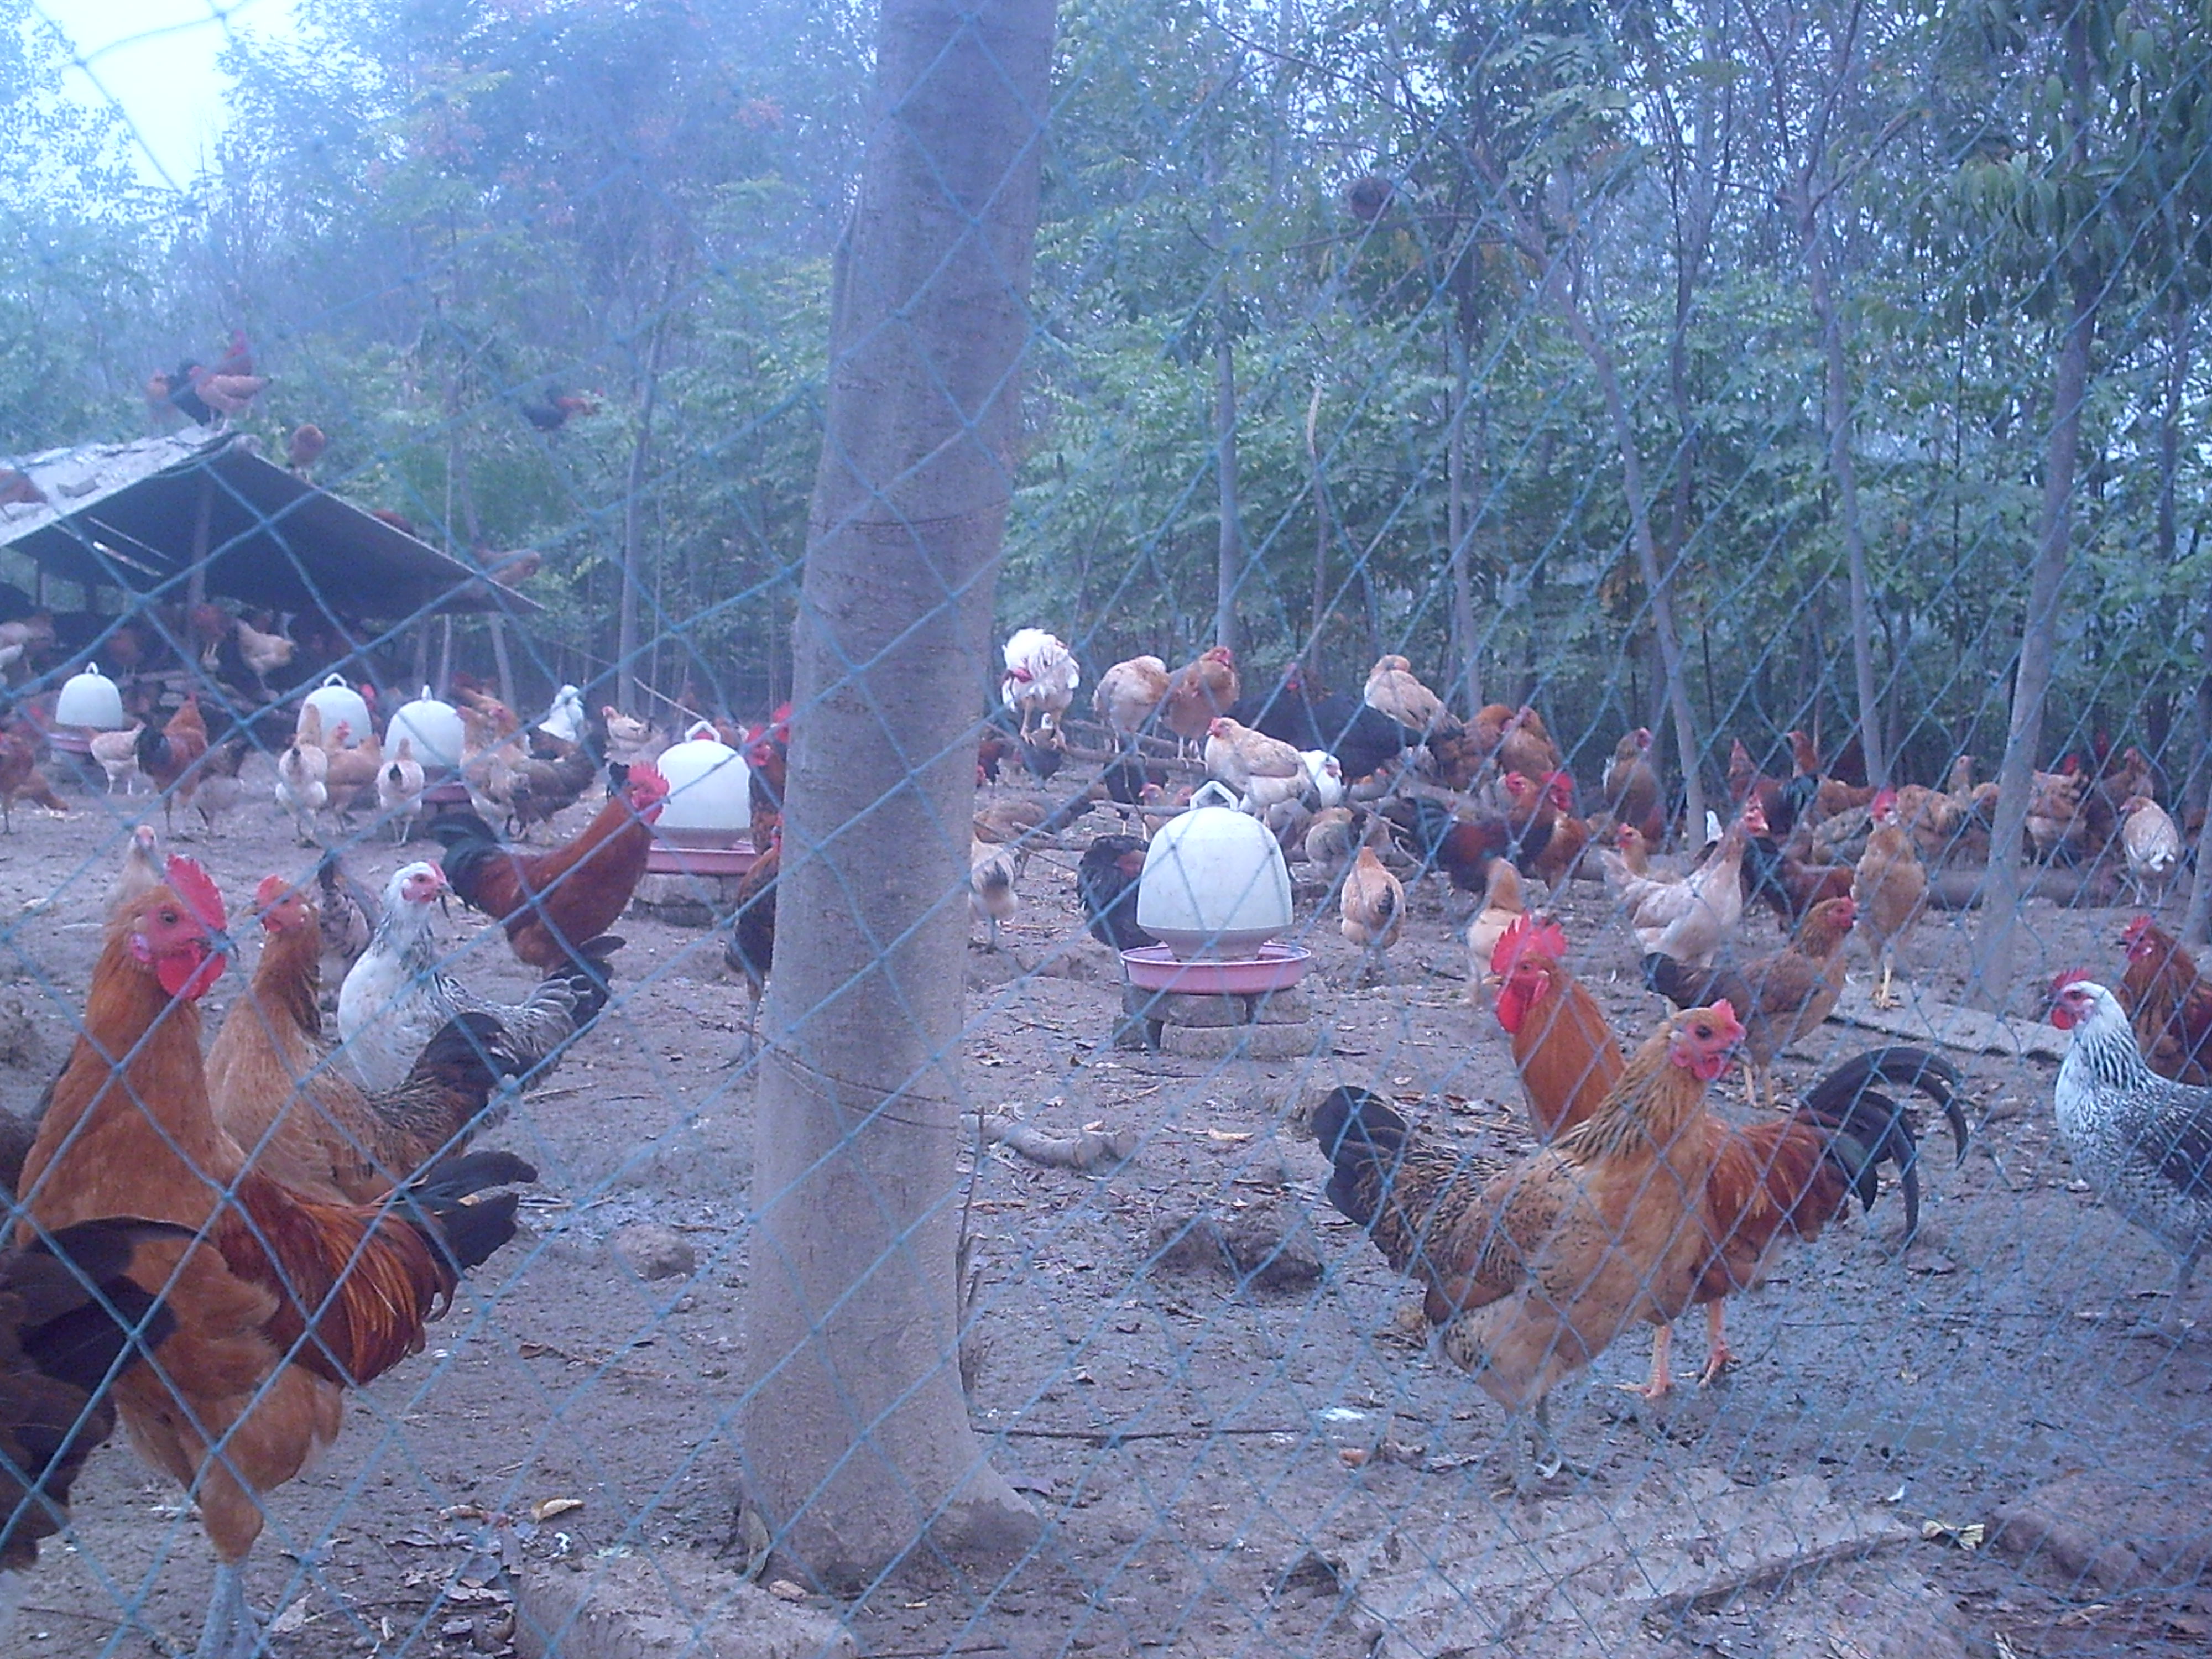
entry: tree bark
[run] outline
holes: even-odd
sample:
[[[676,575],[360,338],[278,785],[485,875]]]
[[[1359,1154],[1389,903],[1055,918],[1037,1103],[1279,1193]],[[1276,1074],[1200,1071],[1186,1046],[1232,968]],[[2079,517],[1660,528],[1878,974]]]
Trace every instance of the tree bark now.
[[[1236,610],[1243,564],[1238,500],[1237,408],[1234,355],[1230,323],[1230,301],[1225,290],[1218,301],[1215,340],[1217,391],[1215,418],[1219,531],[1218,550],[1215,642],[1240,653],[1244,647]]]
[[[1558,308],[1596,374],[1623,471],[1623,483],[1639,572],[1649,596],[1686,795],[1689,840],[1693,843],[1701,834],[1705,811],[1700,746],[1683,668],[1681,648],[1673,609],[1671,573],[1660,568],[1641,459],[1617,368],[1611,354],[1581,308],[1570,296],[1555,295]]]
[[[1832,289],[1828,260],[1829,240],[1820,222],[1818,207],[1808,192],[1801,203],[1800,228],[1807,265],[1808,292],[1822,333],[1826,367],[1826,404],[1829,467],[1838,491],[1838,508],[1847,556],[1856,694],[1859,731],[1869,782],[1878,787],[1888,782],[1887,757],[1875,678],[1870,586],[1856,487],[1851,393],[1842,318]]]
[[[637,672],[639,619],[638,601],[642,581],[645,495],[663,345],[666,333],[667,313],[665,307],[651,331],[635,441],[627,474],[620,592],[618,598],[616,696],[618,708],[625,714],[637,715],[641,702]]]
[[[1325,621],[1329,611],[1328,553],[1330,537],[1329,518],[1319,447],[1318,424],[1322,404],[1322,385],[1316,378],[1306,416],[1305,435],[1310,467],[1310,484],[1316,523],[1316,542],[1312,577],[1311,612],[1308,638],[1302,656],[1310,666],[1318,669]]]
[[[817,1583],[851,1589],[921,1547],[958,1559],[1004,1560],[1035,1540],[1037,1517],[990,1465],[970,1426],[959,1376],[955,1262],[962,1087],[957,1060],[967,925],[967,822],[973,807],[973,713],[992,660],[992,588],[1010,497],[1054,19],[1052,0],[883,0],[875,115],[855,209],[837,254],[825,431],[801,591],[778,948],[762,1023],[769,1045],[758,1081],[746,1390],[741,1415],[750,1495],[780,1553]]]
[[[2071,313],[2056,370],[2037,560],[2032,575],[2004,753],[1998,775],[1999,791],[1979,928],[1976,935],[1969,994],[1982,1007],[2001,1012],[2014,989],[2014,952],[2023,842],[2032,775],[2039,754],[2045,701],[2051,677],[2059,592],[2069,563],[2072,496],[2078,453],[2080,423],[2097,313],[2097,281],[2085,273],[2074,278]]]
[[[1455,315],[1451,337],[1451,362],[1454,386],[1447,458],[1447,512],[1452,603],[1452,628],[1457,658],[1451,678],[1463,684],[1464,705],[1470,715],[1483,705],[1483,688],[1474,607],[1470,515],[1468,511],[1466,424],[1472,388],[1469,345],[1463,320]],[[1450,686],[1445,701],[1451,702]]]
[[[1999,785],[1980,925],[1974,941],[1969,994],[1984,1008],[2001,1012],[2012,999],[2024,830],[2055,648],[2058,596],[2070,562],[2071,509],[2078,459],[2081,422],[2103,283],[2087,251],[2071,246],[2060,252],[2069,269],[2069,317],[2055,372],[2037,557],[2031,580]],[[2088,163],[2089,74],[2087,21],[2079,9],[2063,25],[2073,134],[2069,161],[2076,178],[2086,176]],[[2089,226],[2076,227],[2074,239],[2087,239]]]

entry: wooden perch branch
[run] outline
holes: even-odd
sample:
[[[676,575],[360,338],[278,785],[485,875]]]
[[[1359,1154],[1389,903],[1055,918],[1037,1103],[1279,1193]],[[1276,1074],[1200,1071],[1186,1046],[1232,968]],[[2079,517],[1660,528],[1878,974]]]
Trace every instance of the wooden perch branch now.
[[[1040,1165],[1090,1173],[1126,1162],[1135,1152],[1138,1136],[1134,1130],[1103,1131],[1086,1127],[1073,1138],[1057,1136],[1035,1127],[1005,1112],[963,1113],[962,1126],[987,1145],[1003,1145],[1024,1158]]]

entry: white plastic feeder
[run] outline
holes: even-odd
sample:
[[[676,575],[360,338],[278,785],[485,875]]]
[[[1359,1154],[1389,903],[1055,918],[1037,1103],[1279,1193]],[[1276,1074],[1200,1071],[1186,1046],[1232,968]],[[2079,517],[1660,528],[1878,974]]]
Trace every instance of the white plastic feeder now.
[[[1217,782],[1209,782],[1194,795],[1192,808],[1164,823],[1151,842],[1140,880],[1136,921],[1181,962],[1255,959],[1262,945],[1290,927],[1292,917],[1291,889],[1287,866],[1275,838],[1260,820],[1234,809],[1234,796]]]
[[[666,750],[653,762],[670,787],[666,804],[655,825],[657,836],[674,847],[687,849],[680,861],[684,868],[697,873],[728,873],[718,866],[710,871],[699,854],[702,850],[744,848],[748,866],[753,853],[747,837],[750,819],[750,770],[740,752],[719,740],[711,724],[702,721],[693,725],[683,741]]]
[[[455,769],[460,766],[465,745],[464,726],[459,712],[450,705],[432,696],[426,685],[418,697],[394,712],[386,731],[386,747],[394,749],[402,735],[411,739],[411,753],[427,769]]]
[[[326,748],[341,724],[347,729],[343,747],[355,748],[365,741],[373,730],[367,701],[337,673],[332,673],[303,698],[303,707],[317,709]]]
[[[114,682],[100,672],[96,663],[88,663],[85,669],[65,682],[58,694],[54,715],[56,724],[104,731],[120,730],[125,726],[119,690]]]

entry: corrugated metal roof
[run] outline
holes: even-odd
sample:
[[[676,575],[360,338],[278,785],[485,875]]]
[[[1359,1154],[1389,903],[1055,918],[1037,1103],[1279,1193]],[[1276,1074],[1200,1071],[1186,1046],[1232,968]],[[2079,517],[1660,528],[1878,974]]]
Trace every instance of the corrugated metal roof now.
[[[64,580],[143,592],[181,580],[199,544],[208,548],[207,591],[292,614],[318,608],[343,617],[391,622],[421,612],[537,611],[535,603],[488,580],[438,550],[265,459],[243,434],[193,431],[128,442],[52,450],[12,461],[41,499],[0,505],[0,540]]]

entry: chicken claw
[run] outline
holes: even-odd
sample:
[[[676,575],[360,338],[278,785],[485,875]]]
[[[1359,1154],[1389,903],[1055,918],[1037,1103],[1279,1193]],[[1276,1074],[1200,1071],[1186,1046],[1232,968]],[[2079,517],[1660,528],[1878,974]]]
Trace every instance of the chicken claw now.
[[[1624,1382],[1615,1385],[1620,1390],[1636,1395],[1649,1401],[1656,1401],[1666,1397],[1672,1390],[1672,1379],[1669,1364],[1673,1332],[1669,1323],[1659,1325],[1653,1340],[1651,1366],[1649,1379],[1644,1383]]]
[[[1708,1335],[1708,1358],[1700,1380],[1700,1387],[1711,1386],[1735,1364],[1736,1358],[1725,1340],[1723,1304],[1717,1300],[1707,1306]]]

